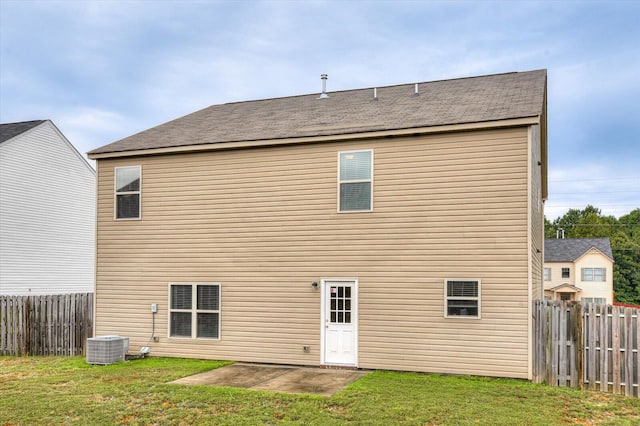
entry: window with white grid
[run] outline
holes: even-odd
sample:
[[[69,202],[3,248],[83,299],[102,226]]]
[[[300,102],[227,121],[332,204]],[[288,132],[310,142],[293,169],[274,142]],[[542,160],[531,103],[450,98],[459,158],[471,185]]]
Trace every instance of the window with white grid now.
[[[582,274],[582,281],[593,281],[602,282],[606,281],[606,268],[582,268],[581,272]]]
[[[220,284],[203,284],[195,283],[193,284],[170,284],[170,298],[169,302],[170,310],[170,337],[203,338],[219,339],[220,326]]]

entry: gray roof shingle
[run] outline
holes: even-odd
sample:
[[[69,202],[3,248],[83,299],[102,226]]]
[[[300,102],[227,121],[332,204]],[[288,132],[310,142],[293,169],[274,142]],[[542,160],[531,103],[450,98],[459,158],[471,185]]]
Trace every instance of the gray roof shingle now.
[[[395,130],[542,116],[546,87],[546,70],[531,71],[419,83],[419,95],[414,95],[414,84],[397,85],[377,88],[377,100],[373,100],[373,88],[330,92],[328,98],[318,99],[319,94],[315,94],[214,105],[91,151],[89,154],[112,153],[138,150],[245,141],[252,141],[302,137],[327,136],[353,133]]]
[[[46,120],[35,120],[33,121],[29,121],[12,123],[8,123],[0,124],[0,143],[4,142],[39,125]]]
[[[544,262],[573,262],[590,249],[594,247],[613,260],[613,256],[609,238],[586,238],[584,239],[545,239],[544,246]]]

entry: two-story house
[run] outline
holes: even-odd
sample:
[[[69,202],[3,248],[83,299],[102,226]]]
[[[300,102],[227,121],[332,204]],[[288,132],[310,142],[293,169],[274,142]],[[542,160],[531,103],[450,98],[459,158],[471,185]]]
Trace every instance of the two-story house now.
[[[94,287],[95,238],[95,192],[96,178],[94,169],[49,119],[23,122],[0,124],[0,295],[32,295],[92,292]]]
[[[590,238],[586,239],[545,239],[544,289],[545,299],[558,300],[579,301],[604,304],[612,304],[614,299],[613,294],[613,256],[609,238]]]
[[[117,334],[129,337],[132,347],[149,344],[152,355],[208,358],[258,362],[403,370],[531,378],[531,301],[542,298],[543,201],[546,197],[546,70],[532,71],[333,92],[214,105],[89,152],[97,162],[98,180],[97,232],[96,335]]]

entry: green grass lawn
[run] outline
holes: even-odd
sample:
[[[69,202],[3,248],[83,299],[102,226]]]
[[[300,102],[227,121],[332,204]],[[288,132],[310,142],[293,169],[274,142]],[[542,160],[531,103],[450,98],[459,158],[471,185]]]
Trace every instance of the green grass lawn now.
[[[248,425],[290,423],[324,425],[352,424],[373,425],[457,425],[474,424],[497,425],[608,424],[640,424],[640,400],[605,394],[549,387],[516,380],[378,371],[368,375],[331,397],[283,394],[272,392],[205,386],[170,385],[165,383],[175,379],[225,365],[225,362],[185,359],[150,358],[104,366],[87,365],[82,357],[0,357],[0,425],[71,424],[181,425],[204,424]]]

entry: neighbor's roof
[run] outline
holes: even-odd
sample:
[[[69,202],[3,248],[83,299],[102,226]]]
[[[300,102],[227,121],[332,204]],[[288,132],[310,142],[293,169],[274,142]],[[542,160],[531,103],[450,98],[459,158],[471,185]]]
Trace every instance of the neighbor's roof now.
[[[484,122],[541,116],[544,111],[546,83],[546,70],[531,71],[419,83],[419,95],[414,94],[414,84],[397,85],[377,88],[377,101],[373,96],[373,88],[330,92],[328,98],[319,99],[319,93],[306,95],[215,105],[96,149],[88,154],[97,154],[210,144],[338,135]]]
[[[0,143],[4,142],[29,130],[39,125],[46,120],[35,120],[33,121],[29,121],[12,123],[0,124]]]
[[[588,238],[584,239],[545,239],[544,246],[544,262],[572,262],[581,257],[584,253],[592,248],[596,248],[613,261],[613,256],[609,239],[607,238]]]

